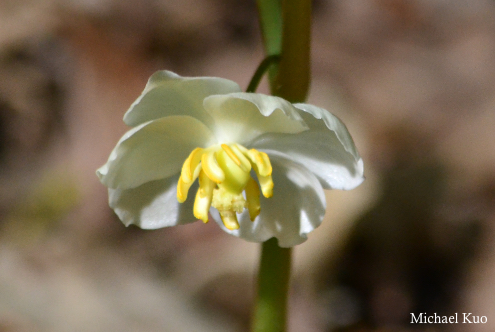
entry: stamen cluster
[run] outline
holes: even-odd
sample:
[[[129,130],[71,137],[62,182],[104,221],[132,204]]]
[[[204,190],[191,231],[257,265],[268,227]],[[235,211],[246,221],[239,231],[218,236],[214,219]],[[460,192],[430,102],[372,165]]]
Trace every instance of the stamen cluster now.
[[[199,188],[196,194],[194,205],[194,216],[206,223],[208,219],[208,212],[211,206],[218,210],[226,228],[234,230],[239,228],[237,213],[241,213],[244,209],[248,209],[251,221],[254,221],[260,212],[260,190],[258,185],[251,175],[252,168],[258,179],[264,197],[268,198],[273,195],[272,166],[269,158],[266,153],[253,149],[249,150],[239,144],[233,143],[231,144],[222,144],[206,148],[197,148],[193,150],[183,164],[177,188],[177,199],[182,204],[187,198],[189,189],[197,178],[199,182]]]

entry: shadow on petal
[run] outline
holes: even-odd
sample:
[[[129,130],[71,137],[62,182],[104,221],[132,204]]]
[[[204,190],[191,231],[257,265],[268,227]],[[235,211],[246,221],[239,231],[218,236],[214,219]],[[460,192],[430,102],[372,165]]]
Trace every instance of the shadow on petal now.
[[[318,178],[325,189],[340,189],[347,190],[352,189],[362,183],[363,179],[363,164],[361,158],[357,159],[350,153],[346,151],[334,132],[328,130],[322,131],[315,131],[309,130],[296,134],[281,134],[277,133],[261,135],[252,145],[253,147],[264,151],[271,155],[282,155],[305,167],[309,170]]]
[[[245,210],[239,217],[240,229],[233,231],[229,231],[219,222],[220,227],[231,234],[252,242],[263,242],[272,237],[277,237],[280,247],[291,247],[307,240],[307,234],[320,225],[325,213],[326,202],[324,192],[317,178],[303,166],[299,164],[278,156],[270,156],[273,168],[274,194],[272,198],[261,198],[261,212],[254,222],[250,221],[249,215]]]
[[[193,209],[194,197],[191,197],[181,204],[177,200],[176,194],[179,175],[164,179],[151,181],[135,188],[124,190],[109,189],[109,205],[113,208],[115,212],[126,226],[133,224],[143,229],[154,229],[190,223],[197,220],[193,215]],[[197,183],[190,189],[194,192],[197,188]]]

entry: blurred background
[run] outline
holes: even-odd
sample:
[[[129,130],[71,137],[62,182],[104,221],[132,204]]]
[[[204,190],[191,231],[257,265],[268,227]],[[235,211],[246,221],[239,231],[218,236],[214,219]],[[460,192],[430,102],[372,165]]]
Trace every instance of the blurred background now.
[[[240,241],[222,232],[214,223],[196,223],[174,228],[149,231],[124,227],[108,206],[106,188],[98,182],[94,171],[105,163],[112,148],[126,129],[121,118],[156,69],[169,69],[183,76],[216,76],[234,80],[244,88],[264,56],[254,0],[0,0],[0,332],[119,331],[127,332],[248,331],[260,245]],[[495,2],[490,0],[315,0],[312,43],[312,84],[309,102],[329,110],[345,121],[365,162],[366,182],[350,192],[327,191],[327,218],[305,243],[295,248],[294,270],[290,308],[290,331],[320,332],[341,331],[495,331],[495,27]],[[487,317],[487,324],[411,324],[411,313],[449,315],[467,313]],[[259,91],[267,92],[266,81]]]

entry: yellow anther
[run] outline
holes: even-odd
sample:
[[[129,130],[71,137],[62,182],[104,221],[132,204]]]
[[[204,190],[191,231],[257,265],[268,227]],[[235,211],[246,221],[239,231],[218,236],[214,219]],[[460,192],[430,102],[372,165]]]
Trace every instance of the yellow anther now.
[[[194,179],[194,174],[196,170],[199,166],[203,152],[203,148],[197,148],[193,150],[184,163],[181,172],[181,176],[184,182],[192,182],[195,178]]]
[[[229,146],[225,144],[221,144],[222,149],[223,149],[232,160],[233,161],[239,166],[241,166],[241,162],[234,152],[233,152]]]
[[[266,176],[258,175],[258,180],[260,184],[261,190],[262,192],[264,197],[269,198],[273,196],[273,190],[274,184],[271,175]]]
[[[247,155],[252,163],[257,173],[262,176],[267,176],[271,175],[272,171],[272,168],[270,160],[267,154],[254,149],[252,149],[248,151]]]
[[[201,165],[198,165],[193,173],[190,181],[184,181],[184,177],[182,173],[181,175],[178,182],[177,191],[177,198],[180,203],[182,203],[187,199],[188,193],[189,190],[192,185],[198,176],[201,169]]]
[[[209,204],[207,197],[201,197],[199,189],[196,194],[193,210],[193,215],[194,213],[195,218],[199,219],[206,223],[208,222],[208,218]]]
[[[192,182],[187,182],[189,183],[184,182],[182,176],[179,179],[177,187],[177,199],[179,203],[182,203],[186,201],[189,189],[192,184]]]
[[[199,183],[200,187],[196,194],[193,211],[195,217],[201,220],[205,223],[208,222],[208,214],[211,204],[213,195],[213,191],[215,186],[213,181],[209,179],[205,172],[200,172],[199,177]]]
[[[250,172],[251,168],[251,164],[247,157],[245,156],[243,151],[238,147],[240,146],[236,144],[232,144],[230,147],[233,152],[237,157],[239,159],[240,163],[239,167],[245,172]]]
[[[212,150],[203,154],[201,158],[202,169],[210,179],[218,184],[224,181],[225,175],[223,171],[220,167],[215,157],[215,152],[216,151]]]
[[[232,146],[234,146],[239,150],[243,153],[241,154],[247,155],[247,154],[249,150],[243,146],[238,144],[232,144]]]
[[[249,161],[244,155],[242,151],[234,144],[230,145],[230,146],[226,144],[222,144],[221,146],[222,148],[227,154],[234,163],[238,166],[245,172],[249,172],[251,169],[251,165]]]
[[[199,191],[201,197],[206,197],[210,196],[211,198],[214,188],[215,190],[216,184],[210,179],[209,179],[205,172],[200,172],[199,179],[199,187],[198,191]]]
[[[234,211],[227,210],[229,211],[220,211],[220,215],[222,219],[222,221],[226,228],[230,230],[234,230],[239,229],[239,225],[236,214]]]
[[[210,207],[217,209],[226,228],[230,230],[234,230],[240,228],[236,213],[242,213],[247,207],[251,221],[255,220],[260,213],[261,208],[260,201],[260,188],[264,197],[268,198],[273,195],[272,167],[268,154],[253,149],[249,150],[241,145],[233,143],[214,146],[206,149],[198,148],[193,150],[184,163],[181,172],[177,187],[177,199],[181,203],[187,199],[189,189],[199,176],[199,188],[196,194],[193,211],[195,217],[208,223],[208,215]],[[260,185],[252,178],[250,172],[253,167]]]
[[[203,153],[203,148],[195,148],[191,153],[186,160],[182,166],[181,175],[178,182],[177,191],[177,198],[180,203],[183,203],[187,198],[189,189],[194,182],[198,176],[201,169],[200,160],[201,162],[201,156]]]
[[[251,221],[254,221],[256,217],[260,214],[261,207],[260,206],[260,191],[258,185],[254,179],[252,178],[251,177],[247,184],[245,190],[247,205]]]

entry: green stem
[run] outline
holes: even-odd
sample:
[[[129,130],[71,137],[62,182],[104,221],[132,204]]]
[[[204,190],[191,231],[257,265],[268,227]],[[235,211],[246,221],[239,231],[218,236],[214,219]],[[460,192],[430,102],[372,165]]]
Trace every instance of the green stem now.
[[[276,79],[274,94],[283,98],[293,103],[305,101],[308,92],[310,79],[310,39],[311,17],[311,0],[282,0],[283,33],[281,58]]]
[[[246,92],[255,92],[263,76],[268,69],[272,64],[277,64],[280,60],[280,56],[278,55],[273,55],[266,57],[260,64],[252,78],[246,90]]]
[[[281,0],[256,0],[259,16],[260,24],[265,52],[268,56],[281,54],[282,46],[282,17]],[[269,79],[272,92],[274,89],[275,78],[278,70],[278,63],[270,66],[269,71]]]
[[[267,55],[273,55],[280,54],[282,43],[282,13],[280,0],[257,0],[257,5],[260,23],[265,51]]]
[[[266,52],[268,56],[280,53],[280,63],[276,66],[271,66],[269,70],[272,94],[279,96],[291,102],[304,102],[308,93],[310,78],[310,42],[311,0],[269,0],[257,0],[260,17],[260,22]],[[252,332],[285,332],[287,321],[287,308],[291,262],[291,248],[280,248],[276,239],[272,238],[262,245],[260,268],[258,278],[258,291],[253,318]]]
[[[287,305],[290,275],[291,257],[291,248],[283,248],[279,247],[276,239],[272,238],[262,244],[261,260],[258,278],[258,297],[256,302],[252,330],[254,332],[282,332],[286,331],[287,314]]]

